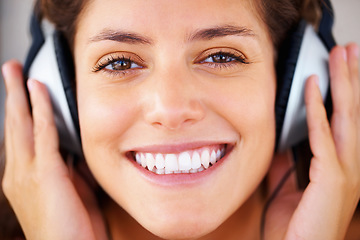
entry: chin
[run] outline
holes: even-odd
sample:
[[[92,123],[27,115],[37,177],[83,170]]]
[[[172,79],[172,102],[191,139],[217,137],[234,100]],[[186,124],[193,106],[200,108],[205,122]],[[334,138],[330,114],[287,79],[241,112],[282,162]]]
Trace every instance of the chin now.
[[[166,239],[180,240],[184,239],[198,239],[214,231],[222,222],[220,221],[213,221],[219,218],[213,216],[209,218],[205,219],[201,219],[197,217],[193,216],[188,219],[177,219],[177,222],[175,219],[171,219],[171,222],[166,220],[166,223],[162,222],[157,222],[156,224],[152,223],[147,230],[151,231],[155,235],[161,238]]]

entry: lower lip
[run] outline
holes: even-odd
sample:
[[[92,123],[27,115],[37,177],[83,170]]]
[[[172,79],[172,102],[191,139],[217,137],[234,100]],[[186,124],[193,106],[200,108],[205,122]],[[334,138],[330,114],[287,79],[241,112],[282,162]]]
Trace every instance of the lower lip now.
[[[227,149],[225,156],[218,161],[214,165],[203,171],[195,173],[189,173],[167,174],[157,174],[150,171],[144,168],[137,163],[132,159],[128,159],[131,161],[135,168],[139,170],[141,176],[151,183],[159,186],[166,187],[186,186],[190,186],[195,184],[199,184],[200,181],[205,181],[209,177],[219,170],[223,164],[227,160],[233,149],[233,147],[229,148],[231,149]]]

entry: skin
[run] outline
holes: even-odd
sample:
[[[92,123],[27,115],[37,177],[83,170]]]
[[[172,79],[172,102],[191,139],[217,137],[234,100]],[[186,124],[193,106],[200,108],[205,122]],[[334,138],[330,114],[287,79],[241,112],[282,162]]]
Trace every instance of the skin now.
[[[258,230],[263,199],[257,188],[268,171],[272,158],[273,164],[269,171],[270,192],[289,166],[289,158],[285,155],[273,155],[275,128],[273,111],[276,85],[274,67],[274,52],[266,27],[259,19],[255,11],[247,2],[235,1],[181,1],[181,5],[174,1],[131,1],[104,5],[98,0],[93,0],[81,16],[75,38],[75,58],[77,82],[77,94],[82,141],[86,160],[96,180],[114,200],[104,211],[114,239],[126,239],[126,235],[149,239],[158,237],[176,239],[239,239],[259,239]],[[343,239],[359,198],[360,180],[360,119],[360,91],[358,71],[358,47],[352,43],[345,48],[338,46],[330,54],[330,70],[334,112],[331,129],[327,121],[315,77],[309,79],[306,86],[306,97],[310,142],[314,155],[310,171],[310,183],[304,193],[297,191],[291,177],[267,213],[266,239]],[[28,82],[33,112],[31,119],[22,81],[21,68],[16,62],[9,62],[2,67],[7,90],[6,111],[6,148],[7,160],[3,185],[4,191],[16,213],[27,237],[33,239],[106,239],[104,224],[91,191],[72,168],[65,165],[58,151],[58,141],[48,94],[44,85],[34,80]],[[234,147],[225,161],[205,177],[186,184],[174,184],[170,187],[160,186],[148,180],[126,155],[127,151],[151,145],[179,145],[195,141],[208,142],[231,142]],[[143,66],[116,76],[110,71],[91,71],[101,58],[114,52],[126,52],[133,59],[140,55]],[[237,63],[228,67],[216,68],[211,64],[202,62],[204,50],[211,49],[211,54],[232,48],[246,56],[248,64]],[[250,29],[253,35],[236,35],[188,41],[188,36],[201,29],[232,24]],[[101,40],[96,37],[104,28],[136,33],[151,40],[151,44],[138,44]],[[215,17],[219,11],[226,13],[219,18]],[[190,13],[189,9],[196,9],[196,15]],[[16,151],[18,146],[23,146],[23,151]]]
[[[240,1],[229,1],[220,3],[216,1],[184,1],[180,6],[177,2],[159,1],[152,2],[134,1],[118,4],[117,0],[106,5],[94,0],[82,15],[75,38],[75,58],[77,82],[77,95],[82,139],[86,159],[94,176],[107,193],[143,226],[154,234],[166,238],[179,238],[200,237],[214,230],[249,199],[265,175],[272,157],[274,145],[274,114],[273,109],[276,86],[272,45],[265,27],[247,3]],[[165,187],[157,185],[144,178],[125,156],[127,150],[152,145],[180,145],[195,142],[231,143],[235,145],[226,162],[209,176],[194,183]],[[142,60],[143,69],[133,69],[126,75],[114,76],[116,72],[104,71],[93,72],[94,63],[111,54],[129,56],[135,60],[138,55]],[[227,25],[249,28],[254,35],[235,35],[205,39],[188,40],[187,38],[200,30]],[[235,51],[245,55],[249,64],[235,63],[221,69],[197,60],[207,58],[206,49],[212,53]],[[149,44],[126,43],[109,40],[94,40],[104,29],[136,33],[152,40]],[[212,17],[219,11],[229,13],[220,19]],[[248,216],[240,214],[241,225],[247,224]],[[190,9],[200,9],[194,17],[187,16]],[[250,204],[250,208],[259,209],[260,205]],[[100,125],[105,127],[93,128]]]

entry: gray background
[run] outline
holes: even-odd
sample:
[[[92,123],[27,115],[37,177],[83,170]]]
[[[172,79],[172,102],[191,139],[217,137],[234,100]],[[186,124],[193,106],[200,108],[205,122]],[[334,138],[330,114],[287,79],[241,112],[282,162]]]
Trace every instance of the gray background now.
[[[2,65],[6,60],[13,59],[17,59],[23,62],[30,43],[28,25],[30,14],[34,0],[0,0],[0,64]],[[360,46],[360,0],[332,0],[335,10],[336,19],[334,31],[334,34],[339,44],[344,44],[350,41],[357,42]],[[2,77],[0,75],[0,139],[2,138],[3,134],[4,97],[5,93]]]

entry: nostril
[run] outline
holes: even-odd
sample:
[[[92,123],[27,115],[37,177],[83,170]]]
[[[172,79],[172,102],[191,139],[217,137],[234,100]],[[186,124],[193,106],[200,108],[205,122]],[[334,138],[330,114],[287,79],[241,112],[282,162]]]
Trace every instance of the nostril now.
[[[144,113],[145,119],[150,125],[157,127],[162,127],[171,130],[175,130],[192,124],[204,118],[205,114],[204,107],[198,94],[195,93],[195,88],[189,86],[189,84],[180,84],[181,80],[174,86],[175,79],[158,79],[157,83],[152,86],[150,86],[151,90],[147,91]]]
[[[204,114],[202,110],[199,111],[185,108],[181,109],[155,109],[152,113],[148,113],[146,117],[146,121],[150,124],[155,127],[162,127],[167,129],[172,130],[180,129],[184,127],[189,126],[203,119]]]

